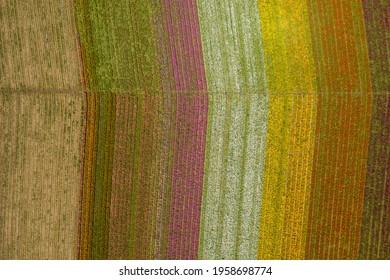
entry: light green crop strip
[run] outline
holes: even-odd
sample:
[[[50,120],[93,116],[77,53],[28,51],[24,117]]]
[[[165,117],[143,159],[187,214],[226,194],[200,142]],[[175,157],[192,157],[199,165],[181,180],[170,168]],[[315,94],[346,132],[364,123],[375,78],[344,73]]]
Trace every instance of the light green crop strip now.
[[[264,147],[267,125],[268,99],[266,78],[257,1],[243,1],[199,0],[198,5],[199,17],[208,91],[222,93],[209,95],[209,104],[204,185],[203,190],[199,253],[199,259],[237,259],[256,259],[263,168]]]

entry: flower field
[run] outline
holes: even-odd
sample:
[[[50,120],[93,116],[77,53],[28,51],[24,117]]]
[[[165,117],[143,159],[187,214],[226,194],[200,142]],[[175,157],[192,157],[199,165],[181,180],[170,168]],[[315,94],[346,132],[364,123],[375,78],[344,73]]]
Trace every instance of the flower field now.
[[[373,0],[288,0],[282,1],[240,0],[118,0],[114,1],[92,0],[1,0],[0,9],[0,259],[366,259],[390,259],[390,118],[389,1]]]

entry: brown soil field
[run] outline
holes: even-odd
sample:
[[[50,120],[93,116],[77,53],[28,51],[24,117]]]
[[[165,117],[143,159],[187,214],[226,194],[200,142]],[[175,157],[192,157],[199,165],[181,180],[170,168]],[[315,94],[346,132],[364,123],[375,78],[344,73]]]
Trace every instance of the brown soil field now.
[[[77,34],[75,23],[73,1],[65,0],[48,0],[44,1],[24,0],[1,0],[0,6],[0,88],[18,90],[24,89],[28,90],[35,89],[81,89],[80,62],[78,53]]]
[[[0,93],[0,124],[2,131],[0,138],[0,195],[1,199],[0,208],[0,259],[77,259],[77,254],[78,213],[80,196],[82,124],[82,108],[83,96],[78,94],[40,94]]]

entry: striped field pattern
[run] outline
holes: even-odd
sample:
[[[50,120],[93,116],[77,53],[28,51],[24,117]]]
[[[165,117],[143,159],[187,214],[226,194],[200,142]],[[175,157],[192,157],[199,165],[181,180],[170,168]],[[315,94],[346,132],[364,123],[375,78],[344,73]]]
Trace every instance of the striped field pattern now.
[[[390,259],[390,0],[117,0],[0,0],[0,259],[359,259]]]

